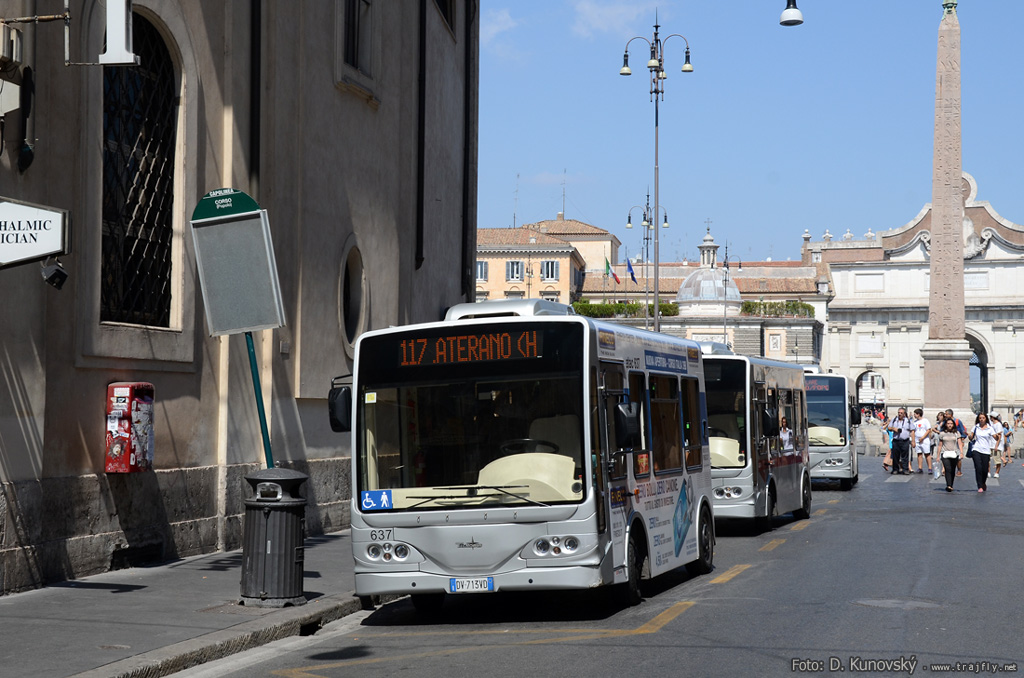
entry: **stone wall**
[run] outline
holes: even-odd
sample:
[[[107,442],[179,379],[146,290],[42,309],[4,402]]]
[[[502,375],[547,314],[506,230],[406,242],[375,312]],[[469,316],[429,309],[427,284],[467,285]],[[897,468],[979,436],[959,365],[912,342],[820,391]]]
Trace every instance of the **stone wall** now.
[[[0,593],[5,594],[148,562],[161,562],[199,554],[241,548],[244,501],[252,492],[244,476],[262,467],[256,463],[224,467],[206,467],[128,474],[98,474],[0,483]],[[311,477],[302,490],[307,500],[306,525],[309,536],[348,528],[350,518],[350,460],[344,457],[291,463],[290,467]],[[225,514],[219,514],[216,499],[224,482]]]

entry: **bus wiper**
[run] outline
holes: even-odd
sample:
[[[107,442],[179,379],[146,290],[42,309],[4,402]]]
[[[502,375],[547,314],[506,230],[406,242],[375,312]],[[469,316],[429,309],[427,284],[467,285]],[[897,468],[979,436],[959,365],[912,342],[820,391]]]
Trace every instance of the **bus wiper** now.
[[[517,485],[491,486],[478,485],[466,487],[440,487],[435,489],[444,490],[466,490],[468,497],[474,497],[479,496],[479,490],[495,490],[501,493],[537,506],[547,507],[548,505],[538,501],[530,499],[527,494],[519,494],[507,491],[513,489],[529,488],[529,485]],[[482,495],[485,496],[495,496],[493,495]]]

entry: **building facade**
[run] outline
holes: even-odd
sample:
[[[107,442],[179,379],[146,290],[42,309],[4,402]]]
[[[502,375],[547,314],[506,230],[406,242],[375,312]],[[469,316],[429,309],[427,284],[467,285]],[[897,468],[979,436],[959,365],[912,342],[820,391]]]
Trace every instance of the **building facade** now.
[[[873,385],[884,395],[884,404],[891,410],[898,406],[923,407],[925,400],[922,349],[928,338],[930,278],[931,208],[929,203],[912,220],[900,227],[858,238],[849,233],[835,240],[826,232],[824,239],[813,242],[809,233],[804,234],[803,257],[805,263],[827,263],[836,294],[828,306],[824,367],[855,378],[867,394],[861,398],[864,404],[879,404],[879,393],[869,392]],[[1024,374],[1016,368],[1024,366],[1024,352],[1016,338],[1016,332],[1024,327],[1024,227],[1000,216],[988,201],[977,200],[978,186],[971,174],[963,173],[963,247],[966,338],[971,347],[970,382],[972,408],[975,412],[997,410],[1004,414],[1024,405]]]
[[[24,47],[19,73],[35,79],[31,106],[5,111],[5,151],[0,158],[0,196],[69,211],[72,223],[70,254],[59,258],[70,277],[59,291],[42,282],[37,264],[0,269],[5,322],[0,337],[5,387],[0,392],[0,587],[9,592],[145,560],[170,558],[239,547],[246,475],[264,465],[260,432],[245,340],[240,336],[208,336],[188,219],[201,196],[230,186],[248,193],[268,212],[285,314],[283,328],[255,332],[255,352],[275,462],[306,472],[307,526],[311,533],[341,529],[349,522],[349,438],[330,432],[325,403],[331,376],[351,374],[354,340],[366,329],[441,318],[446,307],[472,298],[475,250],[479,4],[473,0],[412,3],[333,1],[213,3],[196,0],[134,0],[132,35],[139,66],[65,66],[62,24],[21,24]],[[107,384],[124,381],[155,385],[153,470],[128,474],[104,473]],[[104,43],[106,3],[71,0],[70,61],[95,63]],[[0,17],[30,17],[36,2],[0,0]]]
[[[477,229],[476,300],[537,298],[568,304],[578,300],[584,276],[584,261],[574,246],[566,241],[544,233],[523,228],[505,228],[501,229]]]

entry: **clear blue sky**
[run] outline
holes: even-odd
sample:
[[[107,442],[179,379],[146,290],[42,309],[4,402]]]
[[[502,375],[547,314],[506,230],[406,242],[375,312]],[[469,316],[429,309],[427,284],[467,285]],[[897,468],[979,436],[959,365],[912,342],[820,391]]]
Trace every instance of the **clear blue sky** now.
[[[797,259],[805,228],[818,240],[827,228],[836,236],[897,228],[914,218],[931,197],[937,31],[942,13],[941,0],[856,1],[799,0],[805,23],[795,28],[777,24],[786,0],[482,0],[481,15],[479,227],[504,227],[554,218],[564,205],[565,215],[614,232],[632,256],[640,249],[641,229],[624,229],[629,207],[643,202],[654,177],[654,104],[650,101],[646,43],[638,39],[630,45],[631,77],[619,76],[625,42],[633,36],[651,37],[656,10],[662,37],[679,32],[689,40],[694,73],[681,74],[685,44],[677,37],[667,41],[665,98],[660,105],[660,202],[668,211],[671,228],[661,232],[661,261],[694,258],[708,218],[717,241],[744,259]],[[961,0],[957,10],[961,28],[963,166],[979,183],[979,196],[1014,223],[1024,223],[1024,54],[1019,37],[1024,27],[1024,0]]]

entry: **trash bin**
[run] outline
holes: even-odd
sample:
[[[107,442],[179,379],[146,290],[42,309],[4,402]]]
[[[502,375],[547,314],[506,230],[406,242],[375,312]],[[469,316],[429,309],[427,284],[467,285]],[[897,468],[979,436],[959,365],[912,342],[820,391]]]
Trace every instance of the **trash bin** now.
[[[246,499],[243,530],[243,565],[241,581],[241,604],[261,607],[280,607],[305,604],[306,600],[303,594],[305,513],[306,500],[300,496],[300,489],[309,476],[290,469],[270,468],[255,472],[245,477],[252,489],[252,498]]]

